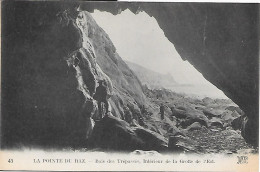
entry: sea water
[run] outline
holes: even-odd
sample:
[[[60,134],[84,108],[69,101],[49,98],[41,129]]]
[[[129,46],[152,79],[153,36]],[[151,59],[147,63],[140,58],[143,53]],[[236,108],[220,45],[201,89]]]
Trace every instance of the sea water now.
[[[213,85],[210,85],[203,84],[199,85],[177,85],[169,87],[167,88],[177,93],[182,93],[190,97],[199,98],[197,99],[202,99],[206,97],[209,97],[215,99],[219,98],[220,99],[228,99],[228,98],[223,92]]]

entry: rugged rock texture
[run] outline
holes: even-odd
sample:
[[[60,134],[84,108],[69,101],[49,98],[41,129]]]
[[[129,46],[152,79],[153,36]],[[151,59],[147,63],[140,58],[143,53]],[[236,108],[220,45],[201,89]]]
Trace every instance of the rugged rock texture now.
[[[243,135],[247,141],[254,144],[258,144],[258,117],[259,111],[258,104],[258,84],[259,80],[258,76],[259,40],[259,6],[256,4],[243,4],[189,3],[145,3],[141,4],[137,3],[123,3],[119,4],[107,3],[107,5],[97,3],[90,6],[85,2],[81,7],[89,10],[98,9],[107,11],[116,14],[125,9],[128,8],[135,13],[143,10],[151,16],[155,17],[159,25],[163,30],[167,38],[174,44],[176,49],[183,59],[189,61],[198,70],[202,73],[205,78],[219,88],[241,108],[248,117],[249,125],[245,128],[247,135]]]
[[[156,133],[141,127],[131,128],[128,123],[115,117],[111,116],[106,116],[100,121],[95,125],[92,136],[90,138],[90,146],[93,147],[101,148],[106,150],[110,150],[133,151],[137,149],[145,150],[149,150],[164,151],[167,149],[167,141],[160,135]]]
[[[22,140],[21,144],[32,143],[38,145],[70,145],[78,142],[76,138],[84,138],[87,132],[78,129],[83,128],[95,111],[95,103],[91,98],[95,82],[86,83],[80,79],[79,74],[85,75],[89,78],[96,76],[103,78],[110,77],[116,91],[110,102],[114,113],[123,118],[122,104],[127,104],[132,111],[138,114],[137,103],[145,100],[137,80],[121,61],[112,45],[104,46],[96,54],[98,60],[86,60],[87,54],[84,50],[84,34],[76,22],[78,3],[64,2],[34,2],[4,1],[2,15],[4,19],[2,24],[2,113],[2,146],[7,145],[16,147],[21,145],[12,145]],[[205,78],[218,87],[242,109],[248,117],[242,128],[242,135],[249,142],[257,146],[258,138],[258,55],[259,43],[258,30],[259,6],[254,4],[213,4],[191,3],[142,3],[98,3],[81,2],[81,8],[90,12],[96,9],[106,10],[116,14],[127,8],[135,13],[143,10],[155,18],[169,40],[175,45],[176,49],[184,60],[188,60],[192,64],[203,74]],[[98,47],[103,43],[98,41],[99,37],[94,37],[94,48]],[[95,66],[96,62],[102,68],[103,74]],[[79,67],[75,61],[75,54],[80,62]],[[90,36],[97,33],[89,30]],[[108,74],[112,70],[114,76]],[[125,78],[120,81],[117,77]],[[103,38],[109,42],[110,38]],[[138,92],[131,92],[132,88]],[[110,63],[101,63],[103,60]]]
[[[95,53],[95,59],[97,64],[94,70],[99,71],[97,75],[95,74],[96,80],[101,79],[105,79],[108,83],[111,82],[110,87],[112,98],[111,96],[110,102],[112,109],[112,114],[120,118],[125,119],[124,106],[131,106],[130,110],[134,113],[140,109],[137,105],[148,104],[142,89],[141,83],[136,76],[129,68],[126,64],[117,53],[115,48],[108,35],[104,31],[103,29],[99,27],[91,16],[88,12],[80,12],[78,15],[79,22],[81,26],[83,33],[83,38],[88,39],[92,42]]]
[[[137,114],[141,112],[138,106],[142,103],[147,104],[141,85],[138,79],[118,55],[113,44],[106,33],[101,29],[87,12],[79,12],[75,10],[73,3],[43,2],[32,3],[28,2],[5,2],[3,14],[5,18],[3,26],[3,50],[2,54],[3,66],[2,88],[3,92],[2,97],[3,101],[2,106],[2,111],[3,133],[2,138],[3,142],[2,146],[15,147],[25,145],[59,146],[81,146],[76,143],[84,143],[91,133],[94,124],[91,118],[95,118],[97,114],[96,102],[93,98],[93,94],[97,85],[97,81],[101,79],[105,80],[108,87],[109,94],[113,96],[109,99],[112,114],[122,119],[125,119],[125,114],[124,107],[128,107],[136,120],[138,121]]]
[[[224,125],[221,119],[214,117],[210,120],[210,126],[213,127],[223,128]]]
[[[202,127],[200,123],[199,122],[195,122],[193,123],[185,129],[188,131],[195,130],[202,128],[200,127]]]

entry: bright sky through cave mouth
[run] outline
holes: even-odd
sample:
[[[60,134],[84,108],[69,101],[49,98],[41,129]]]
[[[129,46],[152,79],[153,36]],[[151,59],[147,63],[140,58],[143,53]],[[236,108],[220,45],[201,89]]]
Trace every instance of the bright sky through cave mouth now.
[[[192,85],[194,88],[172,88],[172,91],[188,93],[194,93],[195,95],[206,96],[214,98],[227,98],[224,93],[204,78],[202,74],[195,69],[189,62],[183,61],[172,43],[165,36],[163,30],[159,26],[155,18],[149,16],[147,13],[143,12],[136,14],[127,9],[120,14],[116,15],[106,12],[101,12],[96,10],[91,14],[101,28],[102,27],[109,36],[116,48],[119,55],[125,60],[132,62],[159,73],[165,74],[170,73],[176,81],[180,84]]]

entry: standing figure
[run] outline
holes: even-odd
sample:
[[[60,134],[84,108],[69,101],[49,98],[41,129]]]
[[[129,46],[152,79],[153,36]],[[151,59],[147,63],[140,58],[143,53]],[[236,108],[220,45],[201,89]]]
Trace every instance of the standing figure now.
[[[130,110],[127,106],[124,106],[123,109],[124,109],[125,117],[125,121],[129,123],[130,125],[133,124],[133,116],[131,111]]]
[[[161,120],[165,119],[164,118],[164,107],[163,102],[160,106],[160,107]]]
[[[105,82],[102,80],[100,80],[98,81],[99,85],[96,89],[96,92],[94,96],[93,97],[94,99],[98,101],[98,107],[100,118],[102,118],[102,110],[101,103],[103,102],[105,105],[106,112],[104,113],[107,114],[108,112],[108,93],[107,88],[103,83]]]

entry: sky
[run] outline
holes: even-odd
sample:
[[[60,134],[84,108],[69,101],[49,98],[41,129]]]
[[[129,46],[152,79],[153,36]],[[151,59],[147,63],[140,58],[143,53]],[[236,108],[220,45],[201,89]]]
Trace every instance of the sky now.
[[[135,63],[145,67],[152,70],[163,74],[170,73],[176,81],[180,84],[205,85],[218,93],[223,97],[225,97],[222,91],[218,90],[217,88],[205,79],[202,74],[195,69],[188,61],[183,61],[173,45],[167,38],[155,19],[144,12],[140,12],[139,14],[135,14],[127,9],[120,14],[116,15],[106,12],[101,12],[96,10],[91,14],[96,21],[98,25],[104,29],[104,30],[109,36],[116,48],[119,55],[124,59]]]

